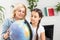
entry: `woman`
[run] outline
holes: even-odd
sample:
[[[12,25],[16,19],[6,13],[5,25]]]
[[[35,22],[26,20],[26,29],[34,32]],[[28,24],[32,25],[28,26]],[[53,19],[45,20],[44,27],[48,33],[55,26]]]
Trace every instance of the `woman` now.
[[[45,40],[45,32],[44,28],[40,25],[41,20],[43,16],[41,10],[37,8],[36,8],[32,10],[31,13],[31,26],[33,34],[33,36],[32,40]]]
[[[12,23],[13,23],[18,20],[23,20],[27,22],[28,25],[28,23],[25,18],[26,14],[26,6],[23,4],[17,4],[18,5],[14,6],[13,11],[12,15],[13,14],[12,18],[8,19],[5,20],[2,26],[3,26],[2,35],[3,39],[6,40],[11,40],[9,34],[10,36],[9,32],[10,34],[9,29],[10,27]],[[32,35],[31,29],[29,27],[30,33]],[[29,37],[31,38],[31,36]],[[31,40],[32,39],[30,39],[30,40]]]

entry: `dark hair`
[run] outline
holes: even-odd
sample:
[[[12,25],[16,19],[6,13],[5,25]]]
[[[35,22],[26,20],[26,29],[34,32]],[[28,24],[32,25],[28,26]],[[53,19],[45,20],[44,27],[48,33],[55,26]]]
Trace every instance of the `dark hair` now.
[[[32,12],[33,11],[38,12],[40,18],[41,17],[42,18],[43,17],[42,12],[40,9],[36,8],[31,11]],[[37,31],[39,27],[39,25],[41,20],[39,20],[36,31],[36,40],[38,40],[38,35]]]
[[[41,9],[36,8],[31,11],[32,12],[33,11],[38,12],[40,18],[41,17],[42,19],[43,15]]]

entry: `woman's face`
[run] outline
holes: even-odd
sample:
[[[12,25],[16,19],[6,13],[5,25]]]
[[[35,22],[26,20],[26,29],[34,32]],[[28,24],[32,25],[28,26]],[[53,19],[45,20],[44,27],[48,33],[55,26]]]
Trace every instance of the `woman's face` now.
[[[18,19],[24,19],[26,14],[25,9],[24,7],[18,7],[18,8],[15,12],[15,17]]]
[[[39,16],[38,12],[32,11],[31,16],[31,20],[32,24],[37,24],[35,23],[39,24],[38,23],[41,18]]]

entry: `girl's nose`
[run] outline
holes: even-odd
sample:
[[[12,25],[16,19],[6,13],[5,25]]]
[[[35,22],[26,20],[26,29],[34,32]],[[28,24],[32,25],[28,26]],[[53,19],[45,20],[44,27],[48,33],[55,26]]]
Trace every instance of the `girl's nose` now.
[[[31,18],[34,20],[34,17]]]

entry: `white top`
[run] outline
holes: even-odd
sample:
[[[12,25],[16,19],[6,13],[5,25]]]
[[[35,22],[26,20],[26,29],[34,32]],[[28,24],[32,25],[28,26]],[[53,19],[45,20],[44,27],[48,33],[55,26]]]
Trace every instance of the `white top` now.
[[[38,40],[40,40],[40,34],[43,32],[45,32],[44,27],[41,26],[43,25],[39,25],[38,32],[37,30],[38,36]],[[32,40],[35,40],[36,38],[36,28],[32,27],[32,24],[31,26],[33,34],[33,36]]]

